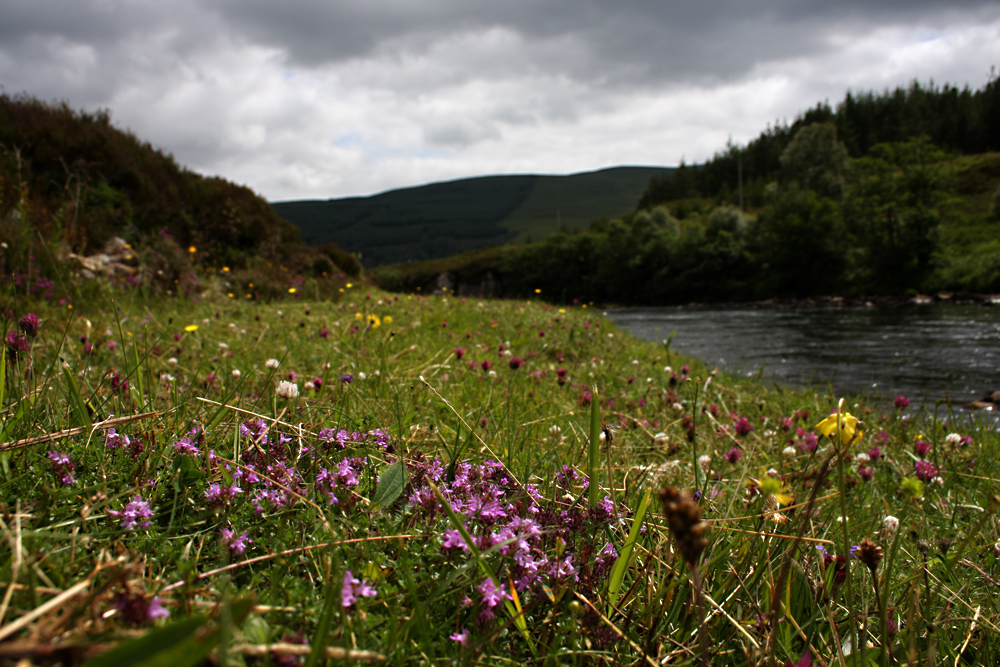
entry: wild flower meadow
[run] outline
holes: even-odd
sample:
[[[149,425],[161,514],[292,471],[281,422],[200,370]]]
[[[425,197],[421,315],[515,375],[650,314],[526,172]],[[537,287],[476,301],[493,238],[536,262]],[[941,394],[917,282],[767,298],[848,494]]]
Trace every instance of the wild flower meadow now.
[[[270,304],[123,300],[87,306],[11,300],[3,314],[0,528],[0,661],[108,665],[171,661],[177,664],[316,665],[330,658],[390,663],[769,665],[999,664],[998,616],[997,433],[992,421],[901,397],[880,409],[819,391],[800,391],[728,379],[664,346],[641,343],[618,330],[591,307],[394,295],[351,287],[338,304],[289,298]]]

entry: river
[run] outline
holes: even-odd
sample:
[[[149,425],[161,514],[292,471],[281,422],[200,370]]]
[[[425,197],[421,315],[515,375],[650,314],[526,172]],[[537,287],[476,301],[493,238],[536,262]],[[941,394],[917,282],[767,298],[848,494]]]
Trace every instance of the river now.
[[[671,340],[671,350],[696,357],[731,374],[753,376],[762,373],[765,379],[803,386],[832,386],[836,394],[863,394],[884,402],[902,394],[915,402],[929,405],[940,398],[958,407],[1000,388],[1000,306],[931,303],[923,304],[858,306],[814,305],[770,306],[687,306],[656,308],[627,308],[607,310],[606,317],[637,337],[653,341]]]

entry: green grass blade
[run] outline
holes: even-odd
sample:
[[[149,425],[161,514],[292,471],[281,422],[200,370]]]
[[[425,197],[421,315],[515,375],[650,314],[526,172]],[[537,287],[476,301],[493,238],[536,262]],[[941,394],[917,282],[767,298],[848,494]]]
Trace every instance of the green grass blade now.
[[[647,489],[634,517],[627,539],[621,549],[618,557],[613,565],[609,576],[608,601],[610,614],[617,603],[625,573],[627,569],[634,546],[637,541],[642,524],[651,499],[652,489]]]
[[[67,392],[67,401],[75,418],[75,425],[85,427],[91,429],[93,426],[87,407],[86,403],[83,398],[78,384],[72,372],[65,364],[62,368]]]
[[[325,590],[325,599],[322,614],[311,644],[311,650],[304,667],[314,667],[322,661],[325,655],[329,637],[329,631],[337,599],[336,590],[336,577],[329,576]]]
[[[589,501],[590,507],[596,507],[600,501],[600,487],[598,481],[598,472],[599,468],[601,423],[600,418],[600,402],[598,389],[596,384],[592,389],[589,454],[588,461]]]

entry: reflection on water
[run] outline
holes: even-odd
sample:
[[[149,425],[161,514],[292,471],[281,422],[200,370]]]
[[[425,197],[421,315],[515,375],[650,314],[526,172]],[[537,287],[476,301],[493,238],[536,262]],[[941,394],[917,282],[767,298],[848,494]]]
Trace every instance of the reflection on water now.
[[[672,337],[671,348],[729,372],[755,375],[762,370],[765,377],[799,384],[832,385],[839,394],[869,394],[886,400],[900,394],[917,399],[945,399],[961,405],[1000,388],[1000,308],[974,305],[929,304],[925,305],[853,307],[818,306],[760,307],[717,307],[699,306],[617,309],[609,310],[607,317],[639,338],[658,341]]]

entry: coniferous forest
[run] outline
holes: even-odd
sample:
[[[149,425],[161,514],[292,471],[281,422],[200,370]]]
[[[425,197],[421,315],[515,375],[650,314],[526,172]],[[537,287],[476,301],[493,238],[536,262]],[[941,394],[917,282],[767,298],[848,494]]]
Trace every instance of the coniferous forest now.
[[[730,144],[703,165],[681,165],[672,173],[652,178],[633,213],[619,219],[596,219],[583,232],[560,232],[540,243],[482,251],[439,262],[381,267],[374,273],[386,288],[423,289],[444,271],[452,282],[475,292],[487,274],[509,295],[527,295],[539,290],[549,299],[644,304],[748,300],[829,295],[901,295],[935,291],[982,292],[1000,291],[1000,154],[1000,82],[995,77],[979,91],[917,84],[881,93],[849,93],[838,105],[818,104],[790,124],[776,123],[744,146]]]

